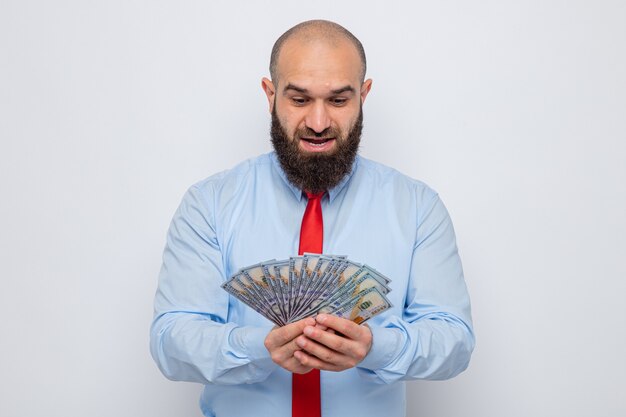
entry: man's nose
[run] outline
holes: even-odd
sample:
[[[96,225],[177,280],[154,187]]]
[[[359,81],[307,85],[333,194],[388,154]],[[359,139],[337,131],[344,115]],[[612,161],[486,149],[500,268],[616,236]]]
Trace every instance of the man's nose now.
[[[326,108],[325,103],[321,102],[316,102],[310,107],[305,119],[305,123],[307,127],[308,127],[317,133],[321,133],[331,125],[331,121],[328,112]]]

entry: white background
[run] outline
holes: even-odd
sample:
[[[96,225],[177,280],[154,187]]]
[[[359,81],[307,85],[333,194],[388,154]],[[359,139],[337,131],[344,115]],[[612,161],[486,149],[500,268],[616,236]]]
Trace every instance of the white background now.
[[[270,149],[268,108],[260,87],[274,40],[286,29],[303,20],[320,17],[335,20],[349,28],[365,44],[373,87],[366,103],[362,153],[428,183],[439,192],[453,217],[473,305],[477,345],[469,370],[449,382],[410,382],[408,415],[436,417],[625,416],[624,375],[626,371],[626,218],[626,4],[622,1],[439,1],[435,2],[293,1],[54,1],[2,0],[0,7],[0,319],[0,416],[198,416],[198,384],[168,382],[158,371],[148,353],[148,332],[158,269],[168,223],[186,188],[196,181]]]

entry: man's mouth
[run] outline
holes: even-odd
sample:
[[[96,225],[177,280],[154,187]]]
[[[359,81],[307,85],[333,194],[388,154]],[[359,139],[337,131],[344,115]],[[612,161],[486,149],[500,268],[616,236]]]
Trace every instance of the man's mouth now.
[[[335,145],[335,137],[325,138],[320,138],[300,137],[300,146],[304,151],[309,152],[324,152],[329,151],[333,149]]]
[[[314,146],[321,146],[330,141],[334,140],[336,138],[308,138],[302,137],[301,140],[305,141],[310,144]]]

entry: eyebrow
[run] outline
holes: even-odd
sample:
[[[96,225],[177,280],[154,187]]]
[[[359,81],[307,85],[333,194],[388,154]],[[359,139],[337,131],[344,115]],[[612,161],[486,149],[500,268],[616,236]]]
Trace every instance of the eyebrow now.
[[[340,94],[345,92],[349,92],[354,93],[355,91],[355,90],[352,86],[349,85],[330,91],[334,94]]]
[[[305,94],[309,92],[308,91],[307,89],[296,86],[290,83],[285,87],[284,92],[285,92],[289,90],[293,90],[297,92]]]
[[[308,89],[300,87],[297,86],[290,83],[285,86],[284,92],[288,92],[286,91],[291,90],[298,92],[298,93],[307,94],[309,93]],[[350,92],[354,93],[355,89],[351,86],[347,85],[345,86],[337,89],[331,90],[331,93],[335,95],[340,94],[346,92]]]

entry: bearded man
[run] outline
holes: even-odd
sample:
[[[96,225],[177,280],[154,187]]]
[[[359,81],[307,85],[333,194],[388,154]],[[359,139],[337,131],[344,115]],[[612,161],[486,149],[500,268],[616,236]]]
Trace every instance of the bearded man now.
[[[306,21],[290,29],[275,42],[270,61],[270,78],[261,80],[272,118],[271,136],[274,152],[242,163],[230,170],[212,176],[190,187],[170,225],[155,302],[155,315],[151,330],[151,353],[166,378],[206,384],[199,404],[205,416],[329,417],[350,415],[383,417],[405,416],[405,381],[415,379],[447,379],[467,368],[474,344],[469,301],[450,217],[438,196],[431,188],[394,170],[357,155],[363,120],[362,106],[373,84],[366,76],[366,57],[360,41],[336,22]],[[363,325],[329,314],[319,314],[279,327],[222,289],[221,285],[242,267],[270,259],[285,259],[302,251],[307,212],[317,215],[318,253],[349,255],[350,259],[365,262],[391,279],[389,297],[392,307]]]

